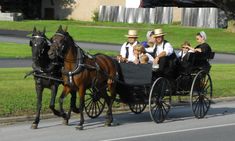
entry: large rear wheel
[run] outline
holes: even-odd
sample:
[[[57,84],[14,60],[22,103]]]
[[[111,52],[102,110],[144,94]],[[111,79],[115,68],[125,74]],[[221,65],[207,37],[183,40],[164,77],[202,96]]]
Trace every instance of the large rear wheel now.
[[[157,123],[161,123],[162,122],[166,119],[168,114],[170,110],[171,104],[171,96],[172,90],[171,92],[171,87],[170,82],[165,78],[161,77],[156,80],[155,81],[152,86],[149,97],[149,106],[150,116],[153,121]]]
[[[190,95],[190,102],[193,113],[196,118],[203,118],[207,113],[210,107],[212,99],[212,82],[211,78],[209,74],[202,70],[203,71],[199,71],[194,78],[191,88]]]

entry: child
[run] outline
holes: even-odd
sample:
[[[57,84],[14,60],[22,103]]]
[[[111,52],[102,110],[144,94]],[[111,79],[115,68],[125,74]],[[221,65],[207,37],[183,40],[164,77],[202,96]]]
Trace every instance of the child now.
[[[187,41],[185,41],[181,46],[182,49],[181,50],[178,54],[178,59],[179,57],[180,61],[186,61],[188,56],[188,54],[187,56],[188,52],[191,52],[188,47],[189,46],[191,46],[189,42]]]
[[[140,56],[140,63],[143,64],[148,64],[149,58],[146,54],[142,54],[144,55]]]
[[[146,53],[145,54],[145,50],[144,47],[140,44],[138,44],[134,46],[134,48],[133,52],[134,56],[131,60],[131,62],[136,63],[134,64],[138,64],[141,63],[141,59],[140,58],[144,55],[146,55],[148,59],[147,63],[152,63],[153,59],[153,58],[150,54]]]

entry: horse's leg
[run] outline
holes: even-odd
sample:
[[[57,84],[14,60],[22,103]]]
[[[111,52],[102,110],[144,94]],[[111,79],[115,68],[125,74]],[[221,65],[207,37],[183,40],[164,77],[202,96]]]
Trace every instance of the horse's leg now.
[[[63,123],[66,125],[68,124],[68,117],[66,113],[64,111],[63,106],[64,98],[66,97],[70,90],[68,87],[64,86],[64,88],[61,95],[60,96],[59,101],[60,115],[61,116],[63,117],[64,121]]]
[[[106,96],[105,95],[108,107],[107,114],[107,119],[105,124],[108,126],[112,126],[111,125],[113,121],[112,106],[116,96],[115,83],[113,83],[113,81],[109,79],[107,83],[108,87],[109,90],[111,95],[109,96],[108,97],[107,90],[105,90]]]
[[[71,98],[70,107],[74,113],[80,113],[79,107],[78,109],[76,106],[76,101],[77,97],[76,92],[77,91],[73,90],[69,93],[71,93]]]
[[[58,86],[58,84],[55,84],[51,86],[51,94],[50,109],[52,110],[55,115],[60,116],[60,112],[59,111],[55,109],[55,101],[58,89],[59,84]]]
[[[76,128],[76,129],[81,130],[83,130],[84,118],[83,112],[85,104],[84,101],[85,103],[85,93],[86,89],[83,87],[79,87],[79,97],[80,103],[79,107],[80,111],[80,122]]]
[[[77,96],[76,95],[76,91],[73,90],[70,92],[71,96],[70,103],[70,107],[68,113],[67,119],[70,119],[71,115],[72,110],[74,113],[80,113],[79,107],[78,109],[76,106],[76,100]]]
[[[42,97],[43,89],[44,89],[40,82],[40,79],[37,79],[35,83],[36,83],[36,87],[37,99],[37,106],[36,117],[34,121],[31,126],[32,129],[37,129],[38,125],[40,121],[40,115],[42,104]]]

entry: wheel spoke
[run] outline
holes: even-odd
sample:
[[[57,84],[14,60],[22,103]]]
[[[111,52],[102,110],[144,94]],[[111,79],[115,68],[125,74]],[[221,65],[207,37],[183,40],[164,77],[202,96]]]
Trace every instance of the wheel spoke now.
[[[97,103],[95,101],[94,106],[95,115],[97,115]]]
[[[87,103],[86,108],[90,106],[89,105],[94,101],[90,100],[88,104]]]
[[[93,112],[92,114],[93,108],[92,110],[93,106],[93,103],[91,103],[91,105],[89,107],[88,114],[91,116],[93,116]]]

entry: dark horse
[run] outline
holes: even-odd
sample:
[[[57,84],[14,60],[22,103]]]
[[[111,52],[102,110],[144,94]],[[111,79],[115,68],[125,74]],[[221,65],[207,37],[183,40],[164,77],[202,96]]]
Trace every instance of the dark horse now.
[[[50,108],[53,112],[55,115],[62,116],[68,121],[69,117],[65,115],[61,115],[59,111],[55,110],[55,99],[57,94],[58,86],[62,83],[59,81],[61,78],[61,71],[62,65],[59,63],[52,62],[48,56],[49,45],[50,43],[45,34],[45,28],[43,32],[37,31],[35,27],[34,27],[31,39],[30,40],[30,44],[32,51],[32,59],[33,63],[32,65],[33,71],[30,73],[34,75],[36,92],[37,94],[37,108],[36,117],[31,127],[31,128],[36,129],[38,126],[40,119],[40,113],[42,105],[42,95],[44,88],[48,88],[51,89],[51,93]],[[72,96],[71,97],[71,102],[69,114],[70,116],[71,110],[71,109],[75,112],[79,112],[75,105],[76,103],[76,93],[75,91],[71,91]]]
[[[60,107],[63,112],[63,100],[66,96],[72,89],[76,89],[79,93],[80,103],[80,122],[77,129],[83,129],[84,120],[83,109],[84,111],[85,97],[86,89],[91,88],[99,90],[99,95],[104,98],[108,106],[107,115],[107,119],[105,125],[110,126],[113,121],[112,108],[112,104],[115,98],[116,94],[116,81],[114,81],[116,74],[116,67],[113,59],[108,56],[102,54],[98,54],[92,57],[88,55],[79,47],[74,43],[74,41],[67,31],[67,27],[64,31],[61,26],[60,26],[56,33],[52,38],[52,44],[48,53],[50,58],[54,59],[58,57],[62,57],[64,61],[64,69],[62,72],[64,82],[64,86],[63,91],[60,97]],[[107,87],[110,93],[110,97],[107,93]]]

